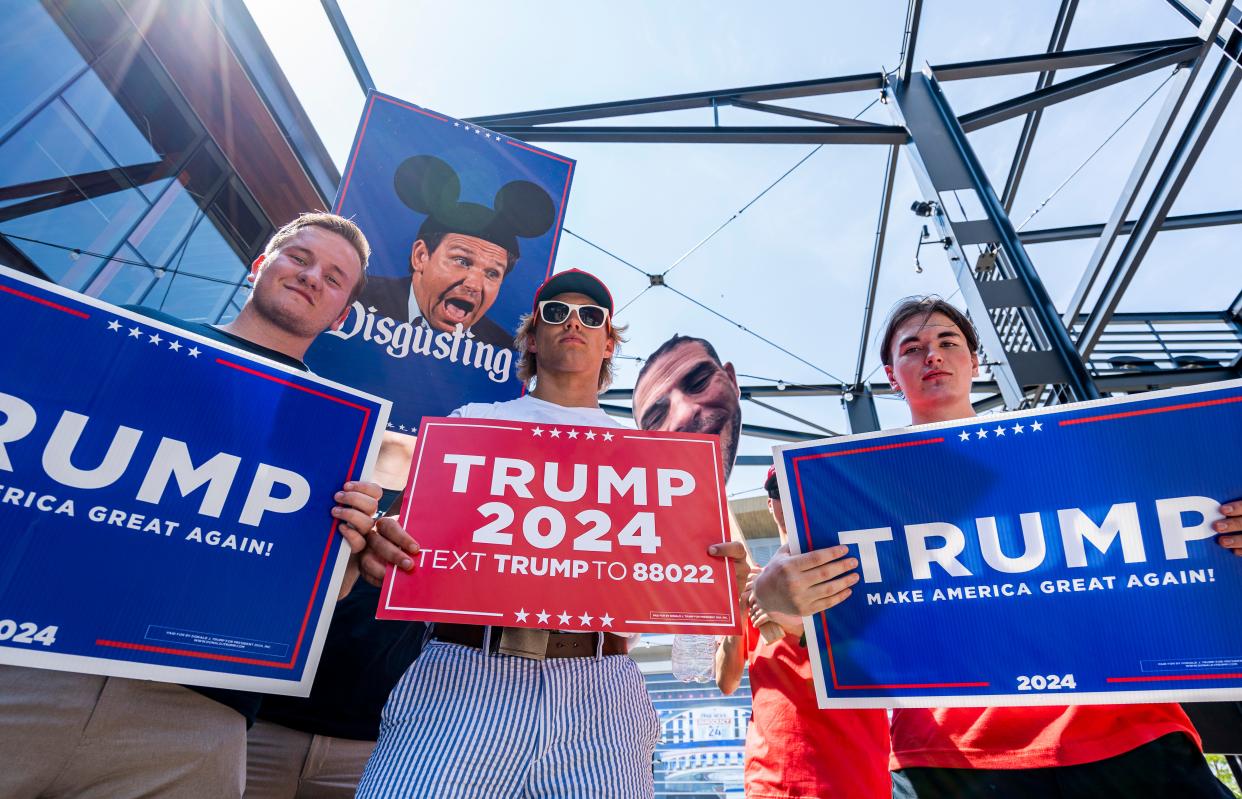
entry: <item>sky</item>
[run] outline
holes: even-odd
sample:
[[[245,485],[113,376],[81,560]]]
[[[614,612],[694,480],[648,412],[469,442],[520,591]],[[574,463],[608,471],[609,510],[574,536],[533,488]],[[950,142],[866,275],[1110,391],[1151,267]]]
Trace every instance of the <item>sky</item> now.
[[[852,382],[888,147],[856,145],[539,144],[578,161],[556,267],[594,271],[610,286],[630,332],[624,355],[644,356],[674,333],[707,337],[750,385]],[[452,116],[464,117],[880,71],[899,64],[906,1],[844,2],[591,2],[552,0],[536,4],[478,0],[467,3],[343,0],[340,4],[379,90]],[[1164,99],[1170,67],[1046,109],[1011,218],[1027,230],[1106,221]],[[364,99],[318,0],[247,0],[247,5],[339,168],[348,155]],[[1242,225],[1159,234],[1118,310],[1220,310],[1242,289]],[[1059,4],[1056,0],[941,0],[925,3],[915,56],[915,66],[1044,52]],[[878,354],[879,321],[898,299],[914,294],[954,295],[957,285],[940,248],[924,247],[920,274],[912,262],[922,221],[907,209],[921,196],[905,156],[899,163],[864,375],[883,380]],[[1195,29],[1163,0],[1133,0],[1121,14],[1116,3],[1081,2],[1066,45],[1070,49],[1191,36]],[[1242,208],[1242,161],[1233,152],[1242,124],[1242,102],[1232,103],[1173,208],[1173,214]],[[1030,245],[1028,252],[1055,303],[1063,309],[1090,258],[1095,240]],[[959,115],[1034,89],[1035,74],[943,83],[946,95]],[[999,193],[1022,125],[1019,118],[970,134],[971,144]],[[831,113],[892,124],[875,91],[787,101],[786,105]],[[834,431],[848,431],[839,398],[780,399],[779,407]],[[587,123],[628,125],[711,124],[710,109]],[[729,107],[720,111],[721,125],[805,124],[799,121]],[[650,289],[644,273],[663,272],[690,250],[666,282],[734,322],[730,323],[667,290]],[[728,486],[731,495],[753,494],[762,483],[764,467],[737,467]],[[877,399],[882,426],[906,425],[910,419],[900,399]],[[765,426],[799,427],[775,413],[745,401],[744,421]],[[623,360],[615,386],[632,388],[639,363]],[[774,441],[747,437],[740,454],[768,454]],[[782,346],[796,359],[748,334],[738,324]],[[1087,70],[1058,73],[1058,81]]]

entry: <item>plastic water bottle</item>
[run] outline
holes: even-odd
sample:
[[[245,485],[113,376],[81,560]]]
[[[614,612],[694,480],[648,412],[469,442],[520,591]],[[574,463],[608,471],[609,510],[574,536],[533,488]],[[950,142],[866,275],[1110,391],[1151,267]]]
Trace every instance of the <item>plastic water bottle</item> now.
[[[671,669],[674,676],[683,682],[707,683],[714,679],[717,638],[712,635],[686,634],[675,634],[673,640],[671,656]]]

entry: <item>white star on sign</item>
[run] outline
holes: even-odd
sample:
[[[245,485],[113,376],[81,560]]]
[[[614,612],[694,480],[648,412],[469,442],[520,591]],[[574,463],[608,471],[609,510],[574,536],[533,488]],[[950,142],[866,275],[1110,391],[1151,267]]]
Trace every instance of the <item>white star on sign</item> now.
[[[600,617],[600,621],[602,626],[608,627],[612,626],[613,617],[612,617],[606,613]]]
[[[1005,435],[1005,428],[999,424],[998,427],[994,429],[995,434],[1000,437]]]
[[[537,426],[531,430],[533,435],[537,437],[541,436],[544,431],[543,429]]]
[[[390,429],[394,427],[394,423],[388,421],[386,426]]]
[[[575,430],[570,430],[567,436],[571,439],[578,439],[579,433]]]
[[[158,345],[162,340],[158,333],[149,336],[149,342]]]
[[[568,625],[570,622],[572,617],[568,613],[563,611],[562,614],[558,614],[558,619],[561,625]]]
[[[589,625],[594,618],[588,614],[584,612],[585,613],[578,617],[582,625]]]
[[[1025,430],[1024,426],[1019,423],[1015,423],[1015,425],[1011,428],[1015,433],[1020,434]]]
[[[554,427],[551,431],[551,436],[555,438],[559,438],[561,434],[560,430]]]
[[[129,328],[129,337],[139,338],[141,334],[141,329],[137,327]]]
[[[192,347],[187,353],[192,357],[197,358],[201,351],[196,347]]]
[[[460,127],[461,122],[455,122],[453,123],[454,127]]]
[[[548,623],[550,615],[545,611],[541,611],[537,615],[538,622],[541,624],[545,624]]]
[[[515,617],[518,622],[525,622],[529,614],[526,611],[525,613],[524,608],[516,612],[515,613]]]
[[[603,439],[606,441],[610,441],[612,440],[614,436],[610,433],[605,432],[607,433],[603,434]]]
[[[585,435],[586,440],[593,440],[596,438],[596,434],[592,431],[588,431]]]
[[[181,343],[175,339],[174,341],[170,342],[169,345],[170,350],[175,351],[179,351],[182,347]]]
[[[404,432],[408,429],[402,423],[402,425],[399,425],[399,430]]]
[[[1042,427],[1042,423],[1038,421],[1034,421],[1030,426],[1031,430],[1036,432],[1040,431]]]
[[[962,431],[959,436],[959,439],[964,442],[969,441],[970,437],[969,432],[965,431]]]
[[[977,437],[981,439],[986,438],[987,434],[987,430],[981,429],[976,432]]]
[[[121,325],[120,325],[119,321],[114,319],[107,325],[108,329],[112,331],[119,331]]]

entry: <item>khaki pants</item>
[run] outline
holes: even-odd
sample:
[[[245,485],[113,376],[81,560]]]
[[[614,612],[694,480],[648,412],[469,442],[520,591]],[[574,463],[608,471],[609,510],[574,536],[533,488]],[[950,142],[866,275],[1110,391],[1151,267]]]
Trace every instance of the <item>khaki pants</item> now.
[[[247,746],[247,768],[246,799],[346,799],[353,797],[362,773],[375,744],[371,741],[362,741],[313,735],[261,720],[250,729]]]
[[[245,770],[245,719],[239,712],[184,687],[171,684],[0,665],[0,795],[8,799],[35,799],[39,797],[73,797],[77,799],[122,799],[141,796],[184,797],[188,799],[241,797]]]

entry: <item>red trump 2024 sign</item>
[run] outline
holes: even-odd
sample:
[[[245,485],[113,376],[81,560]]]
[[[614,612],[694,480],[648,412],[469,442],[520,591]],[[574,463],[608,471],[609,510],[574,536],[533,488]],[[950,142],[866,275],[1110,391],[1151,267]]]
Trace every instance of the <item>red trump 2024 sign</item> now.
[[[738,628],[737,590],[730,562],[707,554],[708,545],[728,540],[728,521],[717,436],[461,418],[424,418],[400,520],[422,547],[411,573],[388,570],[378,618],[543,628],[572,631],[734,633]]]

